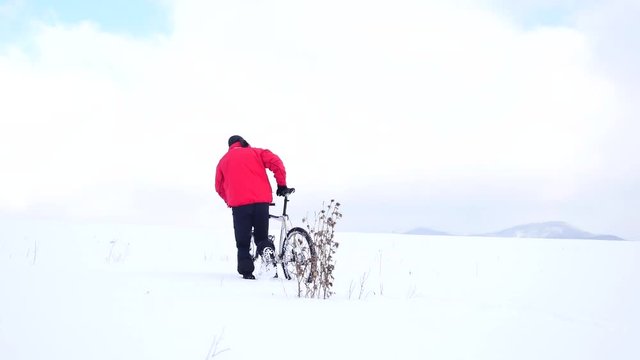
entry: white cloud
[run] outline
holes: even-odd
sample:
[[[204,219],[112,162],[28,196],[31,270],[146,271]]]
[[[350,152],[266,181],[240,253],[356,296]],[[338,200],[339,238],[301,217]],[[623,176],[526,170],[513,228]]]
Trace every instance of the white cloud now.
[[[16,14],[24,5],[24,0],[10,0],[3,2],[0,6],[0,17],[3,17],[10,18],[16,15]]]
[[[507,19],[479,6],[407,1],[391,3],[350,1],[253,3],[182,1],[174,3],[173,34],[142,40],[104,33],[89,23],[40,26],[30,54],[16,47],[0,57],[0,95],[9,104],[0,109],[0,166],[5,174],[0,181],[0,204],[27,206],[36,202],[65,201],[81,192],[100,202],[99,189],[144,186],[161,189],[184,189],[211,196],[214,164],[226,149],[227,137],[238,132],[256,146],[270,148],[282,156],[289,169],[290,183],[314,194],[313,199],[354,192],[364,186],[379,190],[393,184],[407,194],[436,192],[452,182],[471,188],[480,183],[501,183],[554,201],[569,197],[585,185],[582,179],[604,168],[600,146],[620,108],[616,85],[593,69],[594,52],[587,33],[566,27],[523,30]]]

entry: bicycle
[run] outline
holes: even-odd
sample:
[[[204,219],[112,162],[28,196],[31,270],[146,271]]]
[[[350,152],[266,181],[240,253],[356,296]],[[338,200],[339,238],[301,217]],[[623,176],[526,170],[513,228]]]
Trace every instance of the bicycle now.
[[[284,276],[287,280],[291,280],[295,276],[305,276],[309,282],[313,273],[311,270],[312,260],[315,256],[315,251],[311,237],[307,231],[300,227],[289,227],[290,220],[287,211],[287,206],[289,201],[289,195],[295,192],[295,188],[290,188],[288,193],[284,194],[284,202],[282,215],[269,215],[270,219],[281,221],[279,241],[279,249],[276,245],[274,235],[269,234],[269,240],[274,244],[275,252],[275,261],[276,273],[274,277],[278,278],[277,267],[278,263],[281,266]],[[257,251],[253,232],[252,231],[250,253],[254,262],[260,257]],[[275,206],[275,203],[271,203],[270,206]]]

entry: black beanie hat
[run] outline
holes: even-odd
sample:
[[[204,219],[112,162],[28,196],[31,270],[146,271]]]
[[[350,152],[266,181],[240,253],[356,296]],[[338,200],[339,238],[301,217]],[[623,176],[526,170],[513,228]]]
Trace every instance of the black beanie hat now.
[[[242,147],[247,147],[249,146],[248,142],[238,135],[234,135],[230,137],[228,141],[228,145],[229,147],[233,144],[237,142],[240,142]]]

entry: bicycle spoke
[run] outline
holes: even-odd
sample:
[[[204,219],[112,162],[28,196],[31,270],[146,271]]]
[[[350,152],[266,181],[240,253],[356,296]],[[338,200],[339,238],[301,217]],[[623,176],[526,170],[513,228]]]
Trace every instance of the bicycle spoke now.
[[[304,231],[299,228],[290,233],[286,240],[285,245],[283,263],[283,267],[286,273],[291,277],[297,277],[310,278],[312,274],[312,262],[313,250],[310,245],[311,245],[309,235]]]

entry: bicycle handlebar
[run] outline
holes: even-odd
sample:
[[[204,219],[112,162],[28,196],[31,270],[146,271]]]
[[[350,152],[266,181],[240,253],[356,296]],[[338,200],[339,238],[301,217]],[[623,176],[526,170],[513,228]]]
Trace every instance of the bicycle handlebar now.
[[[294,193],[295,192],[295,188],[288,188],[284,195],[285,199],[285,201],[288,201],[288,196]],[[277,204],[274,202],[269,203],[270,206],[274,206]]]

